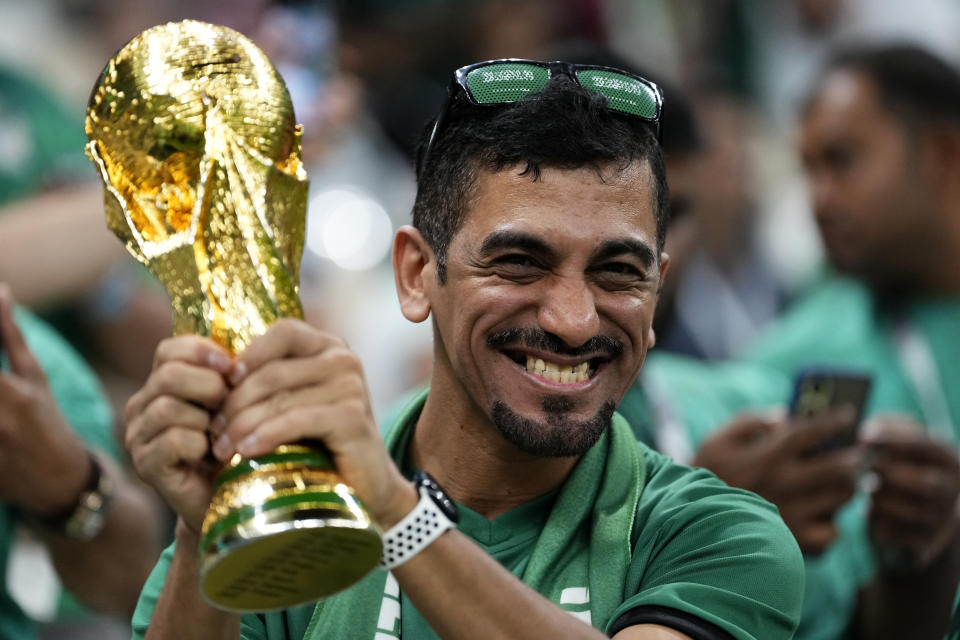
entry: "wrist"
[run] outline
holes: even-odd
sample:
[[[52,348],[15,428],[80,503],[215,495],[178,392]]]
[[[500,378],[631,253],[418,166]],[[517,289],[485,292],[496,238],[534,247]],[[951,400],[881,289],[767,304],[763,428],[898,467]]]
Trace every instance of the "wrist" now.
[[[399,482],[391,492],[391,496],[377,512],[370,512],[380,529],[386,531],[393,527],[415,508],[420,498],[418,491],[414,485],[401,477]]]
[[[53,483],[47,485],[48,489],[37,493],[25,504],[20,505],[20,509],[31,517],[41,520],[53,520],[63,517],[67,517],[73,512],[84,493],[90,489],[91,480],[95,472],[93,456],[83,447],[69,457],[56,476]]]
[[[456,528],[459,520],[458,508],[454,502],[428,473],[421,471],[415,475],[414,482],[419,499],[413,509],[383,534],[383,554],[379,564],[380,569],[391,570],[402,565],[428,547],[448,530]]]
[[[189,549],[191,553],[195,555],[197,549],[200,541],[200,531],[189,524],[188,524],[182,516],[177,518],[174,532],[174,536],[177,548],[184,548]]]

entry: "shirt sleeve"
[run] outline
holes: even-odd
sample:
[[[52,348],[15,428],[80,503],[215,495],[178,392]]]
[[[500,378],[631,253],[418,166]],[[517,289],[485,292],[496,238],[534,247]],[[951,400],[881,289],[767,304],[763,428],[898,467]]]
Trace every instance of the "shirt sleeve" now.
[[[131,621],[132,633],[132,640],[142,640],[146,633],[165,582],[175,548],[175,542],[165,549],[158,562],[145,583]],[[244,614],[241,621],[241,640],[271,640],[271,636],[267,632],[264,617],[253,614]]]
[[[792,637],[799,621],[804,582],[804,566],[799,548],[775,507],[750,492],[729,487],[708,471],[683,467],[656,453],[647,450],[647,482],[640,500],[634,534],[634,553],[628,574],[626,599],[612,616],[608,631],[611,635],[624,627],[645,623],[666,624],[696,638],[708,639],[733,637],[739,640],[787,640]],[[678,620],[674,625],[667,622],[671,615]]]

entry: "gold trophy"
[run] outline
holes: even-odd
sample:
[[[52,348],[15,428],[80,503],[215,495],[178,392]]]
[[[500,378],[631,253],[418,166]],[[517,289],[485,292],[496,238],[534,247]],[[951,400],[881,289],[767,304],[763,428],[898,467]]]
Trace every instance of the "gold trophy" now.
[[[86,117],[87,151],[102,175],[107,225],[164,286],[172,302],[176,334],[193,333],[210,337],[236,354],[278,317],[304,315],[298,295],[299,266],[304,239],[307,181],[300,154],[300,133],[284,81],[266,56],[247,38],[229,28],[193,21],[156,26],[138,35],[109,60],[91,95]],[[218,475],[212,501],[203,523],[199,557],[200,591],[214,606],[233,611],[271,611],[319,599],[355,583],[378,563],[382,548],[381,535],[351,488],[341,481],[324,449],[296,444],[254,459],[233,458]]]

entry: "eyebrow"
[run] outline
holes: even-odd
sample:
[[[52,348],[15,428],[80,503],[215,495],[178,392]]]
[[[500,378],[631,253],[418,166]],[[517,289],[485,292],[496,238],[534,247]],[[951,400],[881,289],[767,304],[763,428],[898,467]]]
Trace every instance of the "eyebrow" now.
[[[539,238],[529,233],[510,230],[500,230],[492,233],[485,238],[480,248],[481,257],[487,257],[496,252],[507,249],[518,249],[539,255],[546,259],[555,259],[557,255],[555,250]]]
[[[598,262],[626,254],[632,255],[642,262],[644,267],[648,268],[654,265],[657,261],[655,252],[648,244],[634,239],[619,239],[605,242],[595,251],[590,262]]]

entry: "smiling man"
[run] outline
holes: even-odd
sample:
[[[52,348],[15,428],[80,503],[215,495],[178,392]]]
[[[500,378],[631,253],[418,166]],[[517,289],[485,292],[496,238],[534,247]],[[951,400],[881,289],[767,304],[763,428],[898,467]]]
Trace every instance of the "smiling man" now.
[[[651,322],[668,261],[663,249],[667,197],[657,132],[661,96],[655,86],[626,72],[534,62],[490,61],[458,70],[448,100],[422,145],[413,225],[397,231],[393,266],[402,312],[412,322],[433,322],[435,360],[430,389],[407,407],[383,442],[373,418],[360,364],[342,341],[294,320],[279,321],[234,361],[210,340],[191,336],[169,339],[158,348],[155,371],[128,405],[128,446],[141,474],[157,488],[179,515],[176,539],[145,586],[133,625],[136,638],[363,638],[477,638],[760,639],[790,638],[798,621],[803,567],[797,545],[772,506],[750,493],[728,487],[708,472],[683,467],[637,443],[627,423],[614,412],[654,341]],[[203,463],[210,431],[216,457],[255,456],[302,437],[323,439],[345,481],[354,487],[385,534],[384,566],[352,587],[319,603],[262,615],[233,616],[208,607],[198,594],[195,561],[199,526],[211,493],[211,475]],[[425,514],[440,524],[410,548],[395,544],[409,514]]]

